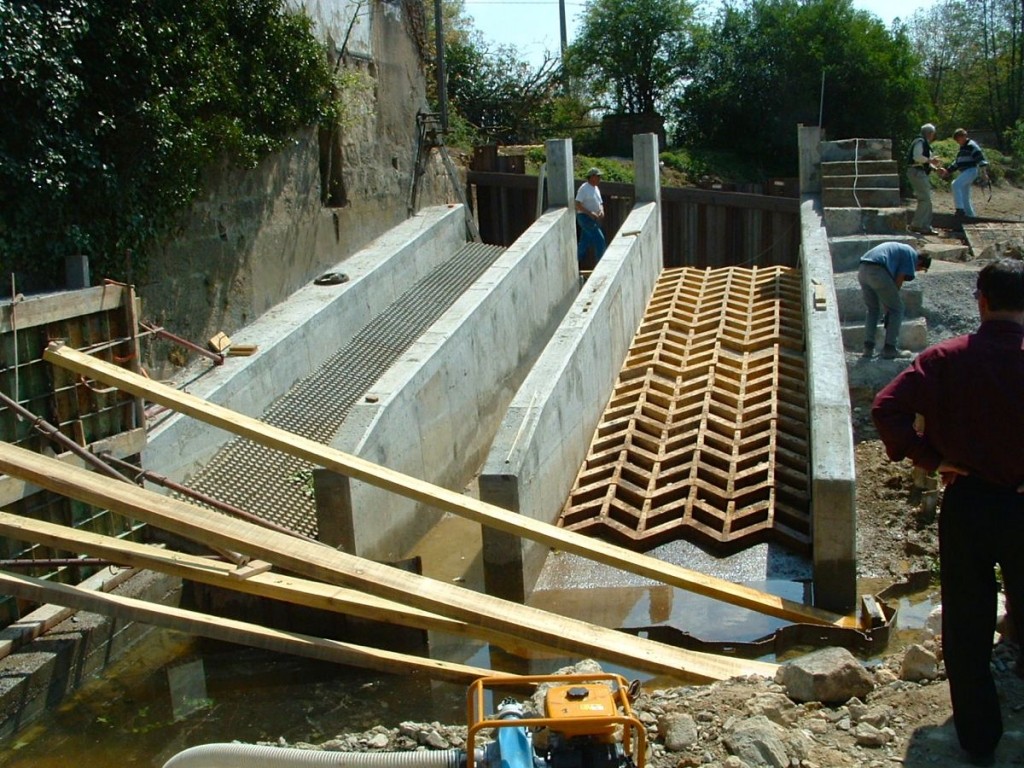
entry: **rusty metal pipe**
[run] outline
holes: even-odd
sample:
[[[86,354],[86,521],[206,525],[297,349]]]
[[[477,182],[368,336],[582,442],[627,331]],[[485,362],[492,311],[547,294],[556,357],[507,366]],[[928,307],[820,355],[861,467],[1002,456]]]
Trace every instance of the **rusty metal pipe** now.
[[[166,339],[187,348],[212,360],[215,365],[222,365],[226,356],[221,353],[215,353],[191,341],[178,336],[168,331],[161,327],[153,326],[140,321],[138,325],[148,332],[159,337]]]
[[[0,402],[25,419],[31,421],[34,428],[46,437],[70,451],[98,471],[110,477],[133,485],[132,480],[122,474],[94,454],[85,449],[72,439],[63,434],[59,429],[27,409],[0,391]]]

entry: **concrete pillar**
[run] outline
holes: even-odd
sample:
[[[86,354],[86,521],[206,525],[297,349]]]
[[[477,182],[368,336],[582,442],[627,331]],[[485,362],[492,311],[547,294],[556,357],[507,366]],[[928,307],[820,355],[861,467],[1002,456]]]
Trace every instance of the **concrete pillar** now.
[[[88,288],[91,284],[90,279],[90,274],[89,259],[87,255],[81,254],[69,255],[65,257],[65,288],[68,290],[75,290]]]
[[[548,199],[550,207],[572,207],[575,196],[573,172],[573,152],[571,139],[555,139],[546,141],[547,170],[548,182]]]
[[[352,522],[350,492],[350,479],[346,476],[324,468],[314,468],[312,473],[319,541],[336,548],[342,548],[352,540]]]
[[[799,173],[799,186],[801,196],[821,192],[820,163],[821,156],[820,147],[823,132],[819,126],[805,126],[799,123],[798,128]]]
[[[658,147],[658,138],[656,134],[649,133],[633,135],[633,143],[635,199],[636,203],[645,203],[652,202],[660,205],[660,165]]]

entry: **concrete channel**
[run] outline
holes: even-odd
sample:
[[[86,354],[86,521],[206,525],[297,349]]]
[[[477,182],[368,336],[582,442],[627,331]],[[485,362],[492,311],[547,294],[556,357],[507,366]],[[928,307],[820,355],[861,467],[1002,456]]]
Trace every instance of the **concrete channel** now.
[[[337,267],[349,280],[333,286],[309,285],[235,336],[234,342],[258,345],[257,356],[230,359],[225,366],[195,370],[186,388],[192,394],[439,485],[461,490],[479,474],[480,498],[541,521],[555,522],[579,469],[661,269],[660,192],[656,137],[635,136],[636,196],[634,208],[588,281],[581,283],[576,266],[571,141],[547,142],[549,208],[517,242],[505,250],[467,244],[460,207],[424,210]],[[442,513],[347,478],[316,473],[312,466],[274,460],[212,427],[181,416],[169,416],[152,429],[144,457],[146,466],[361,556],[386,562],[400,559],[438,522]],[[801,268],[806,340],[814,583],[817,605],[835,610],[851,610],[855,596],[852,440],[841,337],[823,226],[811,195],[805,199]],[[487,529],[483,533],[483,574],[488,593],[524,601],[543,574],[547,548]],[[778,571],[775,549],[767,547],[735,559],[746,580],[771,579]],[[22,701],[19,714],[6,706],[8,734],[36,710]],[[43,696],[45,686],[38,681],[17,694]],[[686,560],[694,551],[684,547],[673,556]],[[716,566],[728,579],[730,564]]]

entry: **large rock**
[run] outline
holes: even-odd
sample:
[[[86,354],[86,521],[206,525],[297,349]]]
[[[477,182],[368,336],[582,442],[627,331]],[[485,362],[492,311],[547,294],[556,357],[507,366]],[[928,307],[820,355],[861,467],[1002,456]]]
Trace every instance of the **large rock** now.
[[[901,679],[914,682],[919,682],[934,679],[938,673],[938,661],[936,655],[922,646],[915,644],[907,648],[902,661],[900,675]]]
[[[658,722],[658,731],[663,740],[665,747],[668,751],[675,752],[684,750],[689,746],[697,742],[698,738],[698,732],[696,722],[691,715],[683,713],[671,713],[660,718]]]
[[[792,699],[799,702],[819,701],[829,703],[843,703],[856,696],[862,698],[873,690],[874,684],[870,674],[847,649],[839,647],[818,650],[782,666],[775,679],[785,687],[787,695]]]
[[[799,713],[794,703],[786,696],[780,693],[767,693],[755,696],[745,703],[747,711],[751,716],[763,715],[777,724],[786,727],[790,726],[798,720]]]
[[[782,730],[764,716],[756,716],[738,722],[725,737],[725,743],[730,752],[751,767],[768,766],[775,768],[786,768],[791,764],[782,737]]]

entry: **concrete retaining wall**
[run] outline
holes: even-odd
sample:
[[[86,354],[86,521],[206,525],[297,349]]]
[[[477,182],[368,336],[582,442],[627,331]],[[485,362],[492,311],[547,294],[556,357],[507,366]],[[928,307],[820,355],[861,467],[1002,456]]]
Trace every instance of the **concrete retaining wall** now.
[[[652,202],[635,206],[514,399],[499,430],[480,477],[481,499],[543,522],[555,522],[576,478],[661,269],[662,260],[658,206]],[[491,529],[483,530],[485,579],[488,594],[522,602],[536,581],[548,550],[546,546]]]
[[[816,196],[804,195],[801,206],[801,269],[804,308],[810,437],[810,468],[814,570],[814,601],[817,606],[846,613],[856,606],[856,548],[855,471],[850,402],[844,351],[828,241],[822,218],[820,203]],[[816,309],[814,299],[816,286],[823,287],[826,297],[825,307]]]
[[[465,243],[465,221],[461,206],[429,208],[406,221],[333,269],[347,273],[350,282],[332,286],[307,285],[247,327],[232,335],[233,342],[257,344],[260,350],[252,357],[228,357],[223,366],[213,367],[206,361],[191,369],[195,377],[187,388],[190,393],[251,416],[257,416],[294,384],[313,371],[407,289],[460,248]],[[145,454],[146,465],[175,480],[185,480],[202,466],[232,437],[223,431],[183,416],[173,416],[151,432]]]
[[[469,482],[482,462],[505,409],[530,367],[578,291],[574,214],[564,207],[546,212],[456,302],[367,393],[367,401],[353,406],[332,446],[441,486],[460,490]],[[439,518],[435,510],[363,483],[341,480],[341,538],[343,549],[360,556],[388,561],[402,557]]]

